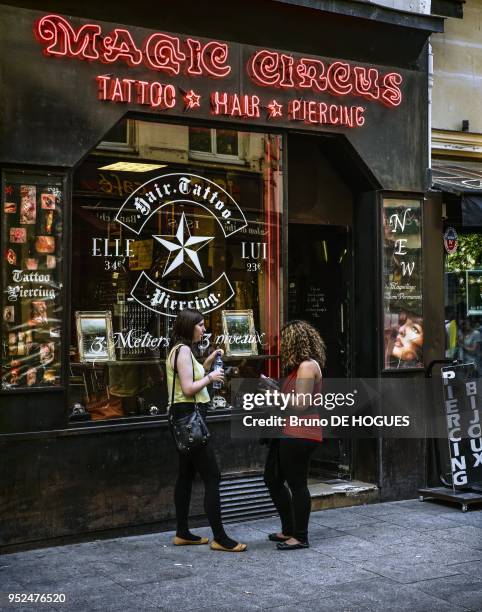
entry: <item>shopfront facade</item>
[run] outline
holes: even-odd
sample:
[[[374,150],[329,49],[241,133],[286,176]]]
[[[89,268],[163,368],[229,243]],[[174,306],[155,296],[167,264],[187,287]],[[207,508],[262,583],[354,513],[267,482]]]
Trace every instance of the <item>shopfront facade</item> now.
[[[433,212],[423,207],[427,181],[427,36],[442,29],[440,19],[399,14],[383,8],[381,18],[362,5],[351,16],[273,3],[245,7],[242,23],[258,22],[257,32],[241,32],[231,18],[235,7],[197,19],[199,7],[190,15],[116,14],[91,6],[76,16],[4,5],[1,12],[3,80],[0,156],[2,167],[2,338],[0,412],[4,533],[1,542],[5,545],[170,520],[177,456],[167,426],[165,366],[173,320],[181,309],[194,307],[204,313],[208,332],[199,348],[201,355],[219,345],[225,350],[229,379],[280,375],[279,338],[281,325],[292,317],[310,320],[325,338],[328,353],[327,376],[422,376],[431,334],[422,325],[431,312],[424,298],[424,245],[430,240]],[[385,500],[413,495],[424,474],[423,441],[334,440],[322,448],[315,459],[319,477],[357,477],[378,484]],[[231,439],[229,422],[231,398],[229,385],[217,396],[209,420],[223,475],[260,474],[265,451],[256,441]],[[392,344],[399,328],[410,324],[419,337],[408,352],[397,351]],[[297,18],[307,37],[289,32],[288,19]],[[192,514],[203,514],[196,497]]]

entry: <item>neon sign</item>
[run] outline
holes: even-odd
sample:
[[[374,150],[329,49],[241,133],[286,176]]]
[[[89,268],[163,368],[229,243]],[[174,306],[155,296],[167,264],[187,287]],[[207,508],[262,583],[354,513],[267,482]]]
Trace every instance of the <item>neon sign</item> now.
[[[115,27],[105,32],[99,24],[87,23],[76,28],[64,16],[48,14],[35,21],[33,29],[35,37],[42,46],[44,55],[55,58],[69,57],[90,62],[126,65],[134,70],[147,68],[157,74],[163,72],[163,80],[117,77],[111,73],[97,75],[98,99],[105,102],[145,105],[156,111],[204,111],[219,116],[272,120],[301,121],[310,126],[325,125],[353,128],[362,127],[366,122],[366,107],[356,103],[353,98],[363,98],[368,103],[378,103],[392,109],[401,105],[403,77],[397,72],[382,72],[378,68],[356,65],[345,61],[303,57],[266,49],[256,49],[246,55],[245,73],[252,83],[261,89],[256,93],[246,92],[242,80],[236,91],[219,87],[209,92],[180,87],[176,81],[177,77],[190,78],[207,78],[221,81],[234,72],[230,63],[231,46],[224,42],[186,38],[160,32],[149,32],[140,40],[124,27]],[[268,88],[277,90],[278,99],[262,94]],[[345,104],[339,102],[344,96],[353,99]]]
[[[392,107],[398,106],[402,100],[400,86],[403,80],[400,74],[393,72],[385,74],[380,74],[377,69],[360,66],[353,66],[349,63],[337,61],[327,65],[322,60],[302,58],[295,59],[291,56],[273,51],[260,50],[249,58],[247,65],[247,70],[250,77],[254,82],[263,87],[278,87],[284,89],[310,89],[314,92],[327,92],[336,96],[354,95],[377,101]]]
[[[75,30],[65,18],[58,15],[47,15],[34,22],[34,34],[39,43],[45,45],[44,55],[56,57],[70,57],[90,61],[97,60],[107,64],[123,62],[130,66],[138,66],[142,61],[147,68],[173,75],[179,75],[182,67],[187,74],[193,76],[207,76],[215,78],[225,78],[231,71],[231,67],[227,63],[229,51],[227,44],[211,40],[205,44],[190,38],[183,42],[179,37],[156,32],[146,38],[140,48],[135,43],[129,31],[123,28],[114,28],[109,35],[103,37],[100,25],[87,24]]]

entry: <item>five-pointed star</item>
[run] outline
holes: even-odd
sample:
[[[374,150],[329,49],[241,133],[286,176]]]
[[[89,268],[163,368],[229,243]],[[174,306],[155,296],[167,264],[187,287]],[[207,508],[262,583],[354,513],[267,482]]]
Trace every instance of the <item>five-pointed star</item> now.
[[[282,115],[282,105],[277,102],[277,101],[273,99],[267,106],[270,112],[269,117],[269,118],[273,118],[278,116],[281,117]]]
[[[191,236],[186,219],[185,213],[182,213],[181,219],[175,237],[178,244],[164,238],[174,238],[170,236],[165,237],[154,235],[152,236],[158,241],[170,252],[164,270],[163,277],[184,263],[189,267],[199,273],[202,277],[204,276],[202,270],[197,253],[201,248],[211,241],[214,237],[197,237]],[[186,254],[194,266],[194,269],[185,258]],[[172,261],[170,261],[171,257],[176,251],[177,253]],[[197,244],[197,249],[193,250],[191,247]]]
[[[184,95],[184,100],[186,107],[186,109],[191,109],[196,107],[200,107],[200,100],[201,96],[197,94],[191,89],[191,90]]]

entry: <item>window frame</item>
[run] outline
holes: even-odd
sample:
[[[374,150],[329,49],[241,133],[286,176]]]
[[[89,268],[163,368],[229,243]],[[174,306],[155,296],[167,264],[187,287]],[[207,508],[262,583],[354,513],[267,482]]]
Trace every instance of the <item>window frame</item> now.
[[[221,154],[217,153],[217,136],[218,128],[206,128],[210,130],[211,151],[201,151],[189,148],[188,153],[190,159],[200,161],[207,161],[232,164],[237,165],[245,165],[245,161],[239,155],[241,141],[239,130],[230,130],[236,132],[238,143],[238,155]],[[198,126],[188,126],[189,135],[192,128],[196,128]]]
[[[118,141],[108,141],[102,140],[95,149],[101,151],[110,151],[118,153],[138,153],[137,138],[135,122],[128,119],[126,121],[126,139],[124,142]]]

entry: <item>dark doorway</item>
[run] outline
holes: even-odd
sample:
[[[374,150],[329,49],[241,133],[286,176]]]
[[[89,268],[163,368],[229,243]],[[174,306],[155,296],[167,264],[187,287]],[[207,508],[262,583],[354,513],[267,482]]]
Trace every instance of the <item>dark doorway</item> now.
[[[304,319],[311,323],[320,333],[326,344],[327,361],[323,376],[333,378],[345,378],[350,376],[351,370],[350,330],[351,254],[349,229],[345,226],[289,224],[288,290],[288,319]],[[330,439],[324,441],[316,452],[312,462],[312,475],[325,478],[337,478],[350,476],[350,446],[347,440]]]

